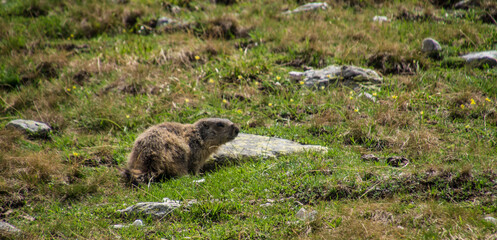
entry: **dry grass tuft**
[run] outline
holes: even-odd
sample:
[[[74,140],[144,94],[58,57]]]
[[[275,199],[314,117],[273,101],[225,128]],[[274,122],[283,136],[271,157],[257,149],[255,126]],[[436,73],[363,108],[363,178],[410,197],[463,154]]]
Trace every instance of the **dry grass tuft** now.
[[[424,68],[424,64],[420,61],[412,57],[406,57],[392,54],[388,53],[378,53],[369,57],[367,65],[379,70],[383,74],[395,74],[414,75],[420,68]]]

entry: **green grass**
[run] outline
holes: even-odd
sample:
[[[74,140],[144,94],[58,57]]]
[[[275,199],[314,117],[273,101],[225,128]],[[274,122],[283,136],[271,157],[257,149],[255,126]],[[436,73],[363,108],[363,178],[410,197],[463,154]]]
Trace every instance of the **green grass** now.
[[[483,15],[497,10],[495,2],[482,0],[470,10],[455,10],[445,5],[453,1],[376,1],[330,1],[328,10],[284,16],[279,13],[300,6],[304,1],[235,1],[231,4],[216,4],[212,1],[164,1],[132,0],[126,3],[115,1],[9,1],[0,8],[0,217],[23,230],[25,239],[135,239],[144,238],[263,239],[431,239],[436,238],[495,239],[496,226],[482,219],[487,216],[497,217],[496,193],[497,101],[496,82],[497,70],[485,67],[469,68],[456,57],[474,51],[493,50],[497,45],[495,24],[483,22]],[[149,126],[165,121],[191,123],[203,117],[224,117],[236,122],[243,132],[285,138],[305,144],[318,144],[329,148],[329,153],[303,153],[271,159],[245,159],[196,176],[187,176],[130,189],[119,178],[135,138]],[[376,89],[352,89],[346,86],[333,85],[323,90],[308,89],[288,79],[288,71],[303,71],[306,67],[320,68],[331,64],[350,64],[374,69],[383,74],[384,83]],[[186,201],[196,199],[200,204],[176,210],[162,219],[121,215],[116,211],[142,201],[161,201],[165,198]],[[2,127],[16,117],[49,123],[54,130],[49,139],[33,139]],[[148,35],[139,34],[139,28],[162,15],[189,22],[189,27],[167,31],[153,31]],[[439,60],[421,52],[421,41],[430,36],[443,45]],[[401,155],[411,160],[406,167],[391,167],[384,159]],[[319,212],[315,221],[301,221],[295,215],[302,208]],[[114,229],[113,224],[129,224],[140,218],[146,226]],[[392,21],[380,24],[372,22],[374,15],[385,15]],[[363,154],[374,154],[381,159],[377,162],[362,161]],[[360,93],[375,94],[377,102],[359,97]],[[181,11],[174,14],[168,4],[180,5]],[[205,183],[193,183],[204,177]]]

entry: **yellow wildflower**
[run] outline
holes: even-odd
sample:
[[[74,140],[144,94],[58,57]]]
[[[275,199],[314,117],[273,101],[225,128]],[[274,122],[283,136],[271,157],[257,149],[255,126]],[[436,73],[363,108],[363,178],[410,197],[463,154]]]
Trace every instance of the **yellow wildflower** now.
[[[290,99],[290,102],[294,102],[294,100],[292,99]]]
[[[490,102],[492,101],[487,97],[486,99],[485,97],[485,101]]]
[[[326,88],[323,86],[321,86],[320,89],[323,90]]]
[[[306,83],[303,81],[298,82],[301,84],[299,85],[304,85]]]
[[[69,88],[65,89],[69,92],[72,90]]]
[[[359,112],[359,110],[360,109],[356,108],[355,107],[354,112]]]
[[[73,86],[73,89],[76,89],[76,86]]]
[[[226,104],[228,102],[226,101],[228,100],[224,99],[221,101]]]
[[[76,152],[73,152],[72,155],[77,157],[78,156],[80,155]]]
[[[392,97],[391,95],[392,99],[397,99],[399,97],[396,95],[392,95]]]
[[[280,80],[282,78],[280,76],[276,76],[276,80]]]
[[[257,82],[253,83],[257,86],[259,85],[259,82]]]
[[[464,104],[461,104],[460,107],[462,109],[466,108],[465,107]]]
[[[268,103],[268,105],[270,108],[273,104],[272,103]]]
[[[474,99],[470,99],[470,103],[471,105],[475,105],[476,104]]]
[[[129,120],[130,116],[131,115],[126,115],[126,119],[127,117]]]
[[[420,114],[423,115],[424,115],[424,111],[421,111]]]
[[[470,125],[466,125],[465,128],[468,129],[470,128]]]
[[[190,100],[187,98],[185,98],[185,103],[188,103]]]
[[[238,79],[242,80],[240,79],[244,78],[240,75],[238,75]]]
[[[377,96],[377,93],[375,92],[372,93],[373,96]]]
[[[331,78],[331,75],[327,75],[327,78]]]
[[[350,101],[351,100],[355,98],[352,96],[349,97]]]
[[[209,83],[214,83],[215,82],[211,77],[209,80]]]
[[[70,34],[70,37],[73,38],[74,38],[74,34]]]
[[[238,109],[237,112],[238,114],[242,114],[244,112],[240,109]]]
[[[200,58],[197,54],[195,57],[195,60],[199,60]]]

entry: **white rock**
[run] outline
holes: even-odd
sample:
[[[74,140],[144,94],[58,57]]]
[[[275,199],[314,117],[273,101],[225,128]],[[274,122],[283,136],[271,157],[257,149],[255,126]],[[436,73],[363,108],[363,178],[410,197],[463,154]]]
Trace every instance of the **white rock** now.
[[[193,183],[201,183],[205,182],[205,179],[201,179],[197,180],[194,180]]]
[[[301,208],[296,214],[296,217],[301,220],[304,221],[314,221],[316,219],[317,215],[318,212],[315,210],[308,212],[305,208]]]
[[[474,66],[480,66],[486,64],[490,67],[492,67],[497,66],[497,51],[485,51],[481,52],[477,52],[471,53],[461,56],[464,60],[465,59],[467,64]]]
[[[323,9],[323,10],[328,8],[328,4],[327,3],[315,2],[314,3],[310,3],[300,6],[293,10],[284,12],[283,14],[290,14],[295,13],[308,11],[312,11],[316,10]]]
[[[374,22],[378,22],[380,23],[385,22],[389,22],[388,18],[385,16],[374,16],[373,19]]]
[[[131,224],[134,226],[143,226],[144,225],[142,221],[143,220],[138,219],[136,220]]]

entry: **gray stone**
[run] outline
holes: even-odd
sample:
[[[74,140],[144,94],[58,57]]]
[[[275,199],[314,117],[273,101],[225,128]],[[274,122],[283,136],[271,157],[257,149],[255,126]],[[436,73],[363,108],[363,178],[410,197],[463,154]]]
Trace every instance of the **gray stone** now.
[[[122,210],[118,210],[119,213],[130,215],[148,215],[157,218],[161,218],[166,216],[176,209],[181,207],[181,201],[177,201],[164,198],[164,202],[141,202]]]
[[[315,210],[308,212],[305,208],[301,208],[296,214],[296,216],[299,220],[312,222],[313,221],[316,219],[318,212]]]
[[[328,8],[328,4],[326,3],[316,2],[314,3],[310,3],[300,6],[293,10],[289,10],[283,13],[284,14],[290,14],[302,12],[319,10],[320,9],[324,10]]]
[[[166,17],[160,17],[157,21],[156,26],[155,26],[158,31],[171,32],[189,28],[193,25],[191,23],[178,20]]]
[[[435,40],[431,38],[425,38],[422,43],[422,51],[425,52],[434,52],[441,51],[442,49],[441,45]]]
[[[310,70],[303,72],[289,72],[290,79],[297,81],[303,81],[306,86],[311,87],[316,87],[327,86],[331,83],[339,82],[345,85],[357,86],[372,85],[377,85],[382,83],[383,81],[382,77],[377,73],[374,70],[362,68],[354,66],[345,66],[331,65],[325,68],[317,70]]]
[[[316,145],[304,145],[288,140],[279,138],[262,136],[258,135],[240,133],[234,140],[223,145],[219,149],[213,156],[212,161],[219,161],[234,160],[246,158],[272,158],[283,155],[306,151],[312,151],[325,152],[329,149],[325,147]]]
[[[22,234],[21,230],[20,230],[14,226],[6,222],[0,221],[0,239],[7,238],[12,238],[18,236],[19,236]]]
[[[32,136],[39,137],[47,137],[51,130],[51,129],[47,124],[30,120],[17,119],[9,122],[6,126],[6,127],[10,127],[21,130],[28,134]]]
[[[486,65],[490,66],[488,67],[493,67],[497,66],[497,51],[486,51],[482,52],[477,52],[471,53],[461,56],[461,58],[465,59],[467,64],[470,66],[476,67],[480,67]]]
[[[151,216],[155,218],[162,218],[168,215],[178,208],[182,206],[182,201],[172,200],[164,197],[163,202],[144,202],[138,203],[125,209],[117,210],[119,213],[129,215],[136,215]],[[192,206],[194,204],[198,204],[197,200],[190,200],[185,205],[187,208]],[[140,224],[135,222],[132,224],[136,226]]]

